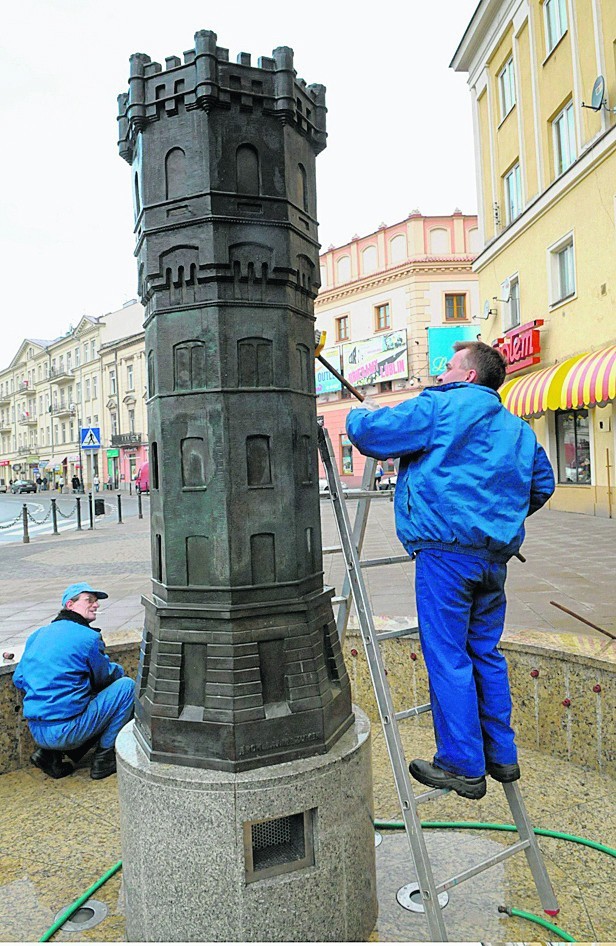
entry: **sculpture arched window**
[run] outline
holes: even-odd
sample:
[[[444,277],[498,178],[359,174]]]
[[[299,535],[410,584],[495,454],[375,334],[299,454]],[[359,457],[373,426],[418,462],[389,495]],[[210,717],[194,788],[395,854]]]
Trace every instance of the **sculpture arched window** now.
[[[135,216],[138,217],[140,213],[141,209],[141,204],[139,190],[139,180],[138,173],[135,171],[134,180],[135,208]]]
[[[301,162],[298,166],[298,191],[299,205],[307,212],[309,208],[308,199],[308,192],[307,173],[305,168]]]
[[[207,460],[205,439],[198,437],[188,437],[181,440],[182,485],[183,489],[194,489],[203,488],[206,484]]]
[[[258,195],[260,192],[260,180],[259,157],[257,150],[254,146],[247,144],[239,146],[236,153],[236,191],[240,194],[245,194]]]
[[[187,188],[186,175],[186,159],[185,152],[180,148],[174,148],[168,152],[165,161],[165,171],[166,199],[169,200],[185,197]]]
[[[238,384],[243,387],[271,387],[273,383],[273,348],[271,340],[260,337],[242,339],[238,341]]]
[[[198,340],[191,340],[180,343],[174,347],[174,390],[194,390],[206,387],[206,368],[205,347],[204,343]]]

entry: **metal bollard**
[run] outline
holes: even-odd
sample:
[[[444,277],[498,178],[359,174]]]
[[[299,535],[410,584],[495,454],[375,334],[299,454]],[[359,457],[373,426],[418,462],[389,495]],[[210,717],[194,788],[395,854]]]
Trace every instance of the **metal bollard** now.
[[[23,543],[27,545],[30,541],[28,529],[28,517],[27,504],[24,503],[22,511],[23,523]]]
[[[81,514],[81,506],[80,508],[81,497],[77,495],[76,499],[76,503],[77,525],[77,531],[82,531]]]
[[[88,494],[89,516],[89,529],[93,529],[94,525],[93,524],[94,520],[93,509],[93,502],[91,490]]]
[[[51,510],[52,514],[53,534],[55,535],[59,534],[58,530],[57,519],[56,498],[51,498]]]
[[[122,516],[122,512],[121,495],[119,492],[117,497],[118,505],[118,524],[122,524],[123,523]]]
[[[142,503],[142,495],[140,490],[137,491],[138,503],[138,517],[139,519],[143,519]]]

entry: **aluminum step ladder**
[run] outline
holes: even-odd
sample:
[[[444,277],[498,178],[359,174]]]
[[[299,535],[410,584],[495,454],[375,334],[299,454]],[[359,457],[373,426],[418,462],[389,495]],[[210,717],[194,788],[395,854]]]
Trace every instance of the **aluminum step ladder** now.
[[[450,789],[434,789],[415,796],[413,790],[399,730],[398,722],[432,711],[429,703],[397,712],[394,707],[380,648],[380,641],[395,636],[402,636],[402,632],[377,633],[361,569],[376,563],[361,561],[358,549],[363,543],[370,501],[375,495],[367,488],[373,479],[376,461],[367,460],[362,489],[352,494],[360,500],[354,528],[351,523],[328,432],[320,422],[319,427],[319,452],[324,466],[345,562],[346,580],[351,590],[399,800],[408,841],[418,880],[419,890],[431,940],[435,942],[447,942],[448,938],[439,899],[445,891],[490,868],[521,851],[525,853],[543,909],[549,916],[555,916],[560,910],[517,782],[502,784],[520,840],[499,853],[440,883],[435,882],[417,809],[419,805],[449,793]],[[340,603],[345,608],[344,623],[348,618],[349,601],[343,590]],[[392,559],[383,559],[378,564],[391,563]],[[411,628],[406,632],[411,635],[415,629]],[[402,556],[399,560],[408,560],[408,556]]]

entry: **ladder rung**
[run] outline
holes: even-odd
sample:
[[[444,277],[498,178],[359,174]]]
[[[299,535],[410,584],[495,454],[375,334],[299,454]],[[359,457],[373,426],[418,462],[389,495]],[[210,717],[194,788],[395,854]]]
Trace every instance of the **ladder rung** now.
[[[342,552],[343,550],[341,546],[334,546],[330,547],[322,547],[322,554],[325,555],[334,554]]]
[[[377,566],[405,563],[409,563],[413,560],[407,555],[403,555],[399,556],[395,556],[369,560],[362,560],[359,565],[363,568],[379,567]]]
[[[332,603],[332,605],[339,604],[340,604],[347,601],[348,599],[341,595],[337,596],[335,596],[331,599]]]
[[[436,886],[437,893],[440,893],[463,882],[473,876],[488,869],[505,860],[509,857],[529,847],[531,842],[528,840],[524,840],[511,845],[501,852],[490,857],[476,865]]]
[[[414,796],[414,801],[416,805],[424,803],[440,796],[449,794],[452,790],[448,788],[444,788],[442,789],[434,789],[427,792],[424,792],[418,795]]]
[[[409,636],[416,636],[415,632],[418,633],[419,629],[417,625],[412,625],[393,630],[376,633],[376,638],[378,641]]]
[[[423,704],[407,710],[395,713],[395,719],[400,720],[410,718],[431,711],[431,704]]]

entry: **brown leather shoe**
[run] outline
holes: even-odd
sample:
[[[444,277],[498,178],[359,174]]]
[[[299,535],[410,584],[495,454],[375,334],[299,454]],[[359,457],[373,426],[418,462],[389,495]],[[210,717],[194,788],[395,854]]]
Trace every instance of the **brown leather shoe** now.
[[[31,763],[40,769],[51,778],[58,779],[65,777],[73,773],[73,766],[68,762],[63,762],[63,752],[56,750],[50,750],[39,747],[35,751],[30,757]]]

